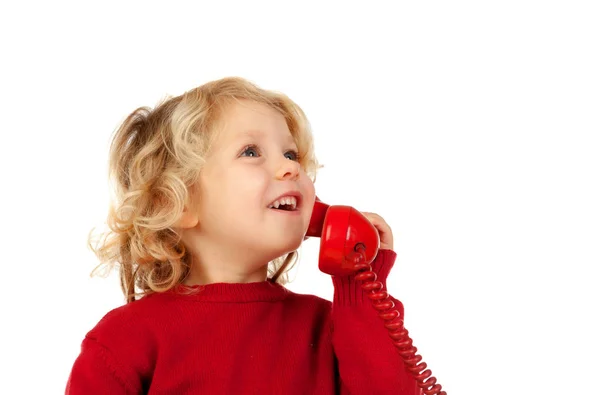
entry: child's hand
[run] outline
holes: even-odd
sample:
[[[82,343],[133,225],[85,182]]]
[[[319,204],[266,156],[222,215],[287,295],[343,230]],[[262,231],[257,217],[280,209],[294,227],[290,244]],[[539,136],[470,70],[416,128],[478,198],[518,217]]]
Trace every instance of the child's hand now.
[[[386,249],[393,250],[393,236],[392,231],[389,225],[385,221],[382,217],[377,214],[373,213],[365,212],[361,212],[374,226],[378,231],[380,239],[380,249]]]

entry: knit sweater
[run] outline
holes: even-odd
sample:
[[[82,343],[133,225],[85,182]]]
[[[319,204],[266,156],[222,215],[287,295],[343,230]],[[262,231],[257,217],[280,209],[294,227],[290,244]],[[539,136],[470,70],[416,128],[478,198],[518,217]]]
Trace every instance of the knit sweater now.
[[[84,338],[79,355],[73,365],[66,387],[66,395],[86,394],[249,394],[321,395],[341,394],[364,395],[374,394],[415,395],[420,393],[414,378],[408,373],[372,303],[353,276],[343,277],[331,276],[334,287],[333,302],[315,296],[295,293],[281,285],[269,281],[248,283],[218,283],[188,287],[181,285],[166,292],[150,294],[107,313]],[[397,255],[392,250],[380,250],[372,266],[380,281],[384,284]],[[393,298],[399,313],[404,314],[402,303]],[[183,290],[196,290],[192,294]]]

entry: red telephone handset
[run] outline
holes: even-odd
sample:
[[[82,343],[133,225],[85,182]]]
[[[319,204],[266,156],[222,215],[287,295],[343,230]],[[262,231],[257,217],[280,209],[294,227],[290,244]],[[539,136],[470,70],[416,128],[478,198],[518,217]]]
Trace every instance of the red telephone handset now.
[[[319,269],[325,273],[339,276],[352,274],[356,263],[351,258],[358,248],[364,248],[365,263],[370,264],[375,258],[378,252],[380,242],[378,232],[368,219],[353,207],[340,205],[331,207],[316,198],[316,199],[306,237],[321,237],[319,256]]]
[[[422,360],[421,356],[416,354],[417,350],[413,345],[398,311],[393,309],[395,305],[383,288],[383,284],[377,280],[377,276],[371,269],[370,265],[377,255],[379,248],[379,236],[377,230],[365,216],[355,209],[349,206],[330,206],[323,203],[317,196],[306,237],[320,237],[319,264],[319,269],[328,274],[338,276],[345,276],[358,272],[355,279],[364,281],[363,290],[371,293],[367,296],[372,300],[375,309],[379,311],[379,315],[384,321],[384,325],[388,330],[391,338],[407,369],[416,379],[418,385],[426,395],[446,395],[441,386]]]

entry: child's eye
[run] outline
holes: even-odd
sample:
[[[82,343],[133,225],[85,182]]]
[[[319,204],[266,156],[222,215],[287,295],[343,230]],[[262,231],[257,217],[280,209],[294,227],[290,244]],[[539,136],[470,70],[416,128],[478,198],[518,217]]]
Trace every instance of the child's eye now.
[[[291,150],[292,151],[288,151],[285,155],[289,159],[294,161],[298,161],[299,159],[299,154],[297,151]]]
[[[259,153],[260,151],[256,145],[247,145],[243,150],[240,156],[257,157],[261,155]],[[299,154],[298,152],[294,150],[290,150],[283,155],[290,160],[297,161],[299,161]]]
[[[243,149],[241,156],[245,156],[258,157],[258,148],[254,145],[250,145],[246,147]]]

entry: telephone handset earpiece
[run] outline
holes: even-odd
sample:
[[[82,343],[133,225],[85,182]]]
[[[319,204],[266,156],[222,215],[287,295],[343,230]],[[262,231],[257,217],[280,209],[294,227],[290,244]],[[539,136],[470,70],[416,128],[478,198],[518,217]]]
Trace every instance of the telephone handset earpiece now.
[[[380,241],[378,231],[364,215],[352,207],[340,205],[336,206],[330,206],[323,203],[317,196],[306,237],[320,237],[319,268],[322,272],[336,276],[345,276],[358,273],[355,278],[364,282],[361,286],[373,303],[373,307],[378,311],[398,352],[404,361],[406,368],[415,378],[418,385],[426,395],[446,395],[441,386],[423,361],[421,356],[416,354],[417,350],[413,345],[398,311],[393,309],[395,305],[377,278],[370,265],[378,254]]]

